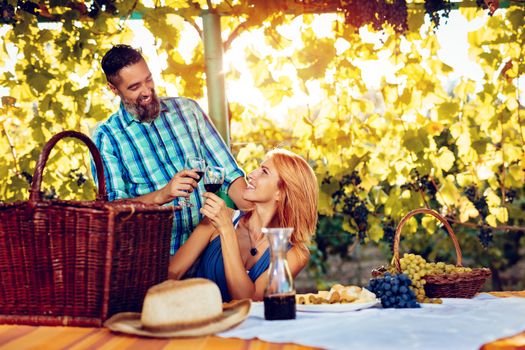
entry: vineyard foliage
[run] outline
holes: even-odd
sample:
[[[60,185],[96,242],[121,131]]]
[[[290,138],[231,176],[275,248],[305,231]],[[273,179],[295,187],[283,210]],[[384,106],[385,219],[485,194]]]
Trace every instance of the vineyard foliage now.
[[[264,97],[257,105],[230,98],[232,147],[240,164],[250,172],[268,150],[281,145],[303,155],[313,166],[320,182],[320,218],[331,218],[332,224],[322,223],[318,243],[322,243],[319,258],[324,260],[328,245],[334,252],[355,242],[353,236],[361,242],[391,242],[396,223],[411,209],[428,206],[447,216],[456,229],[466,257],[477,263],[500,270],[519,261],[524,229],[525,115],[518,83],[525,70],[525,8],[518,3],[489,17],[486,10],[468,6],[459,10],[468,21],[484,18],[483,25],[468,34],[469,58],[483,70],[483,80],[472,81],[438,58],[440,48],[433,23],[425,22],[425,10],[411,9],[408,13],[408,30],[402,34],[385,25],[379,32],[366,24],[360,29],[349,25],[342,14],[285,15],[278,1],[215,1],[216,10],[228,12],[222,19],[225,54],[243,36],[256,35],[263,40],[248,40],[242,51],[254,85]],[[88,7],[82,3],[45,0],[35,14],[19,10],[5,27],[0,47],[3,69],[0,86],[10,89],[9,97],[3,97],[0,112],[0,201],[25,200],[38,155],[46,140],[61,130],[74,129],[88,134],[118,106],[118,102],[106,87],[100,64],[101,57],[114,43],[130,43],[133,37],[133,13],[140,13],[145,27],[154,35],[156,52],[167,61],[156,87],[162,96],[169,90],[199,100],[205,96],[203,41],[196,42],[189,58],[181,55],[181,35],[189,26],[197,37],[203,33],[199,13],[208,6],[206,1],[167,0],[152,7],[140,1],[98,1]],[[90,175],[88,150],[76,142],[63,142],[50,156],[43,181],[46,198],[93,199],[95,188]],[[402,234],[413,242],[413,249],[425,250],[431,258],[453,259],[448,241],[442,237],[420,238],[417,234],[441,232],[433,219],[421,218],[408,221]],[[365,82],[362,62],[378,60],[390,68],[377,86],[371,87]],[[288,118],[280,123],[265,112],[300,95],[303,103],[287,110]],[[244,75],[233,65],[226,67],[227,89]],[[296,28],[300,35],[290,38],[286,26]],[[332,30],[316,30],[319,20]],[[15,8],[18,1],[8,0]]]

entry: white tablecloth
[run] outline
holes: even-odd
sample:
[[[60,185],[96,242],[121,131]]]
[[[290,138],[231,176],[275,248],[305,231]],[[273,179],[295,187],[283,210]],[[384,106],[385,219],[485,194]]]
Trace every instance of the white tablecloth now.
[[[297,312],[297,319],[284,321],[264,321],[264,308],[262,303],[253,303],[249,318],[235,329],[218,334],[218,336],[246,339],[258,338],[265,341],[281,343],[289,343],[331,349],[477,349],[483,344],[507,336],[513,335],[525,330],[525,298],[497,298],[484,293],[473,299],[443,299],[443,304],[430,305],[424,303],[421,309],[388,309],[376,308],[340,313],[313,313]]]

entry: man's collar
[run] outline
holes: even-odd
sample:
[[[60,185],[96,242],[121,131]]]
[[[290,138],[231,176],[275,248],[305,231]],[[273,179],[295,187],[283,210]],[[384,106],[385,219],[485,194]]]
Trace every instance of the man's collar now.
[[[160,107],[160,111],[161,113],[165,112],[168,112],[169,108],[167,104],[165,103],[164,99],[159,97],[160,105],[161,109]]]
[[[123,122],[126,127],[130,125],[132,122],[136,122],[140,123],[140,120],[139,120],[130,114],[126,109],[123,102],[121,100],[119,110],[119,114],[121,117]],[[159,98],[160,104],[160,113],[166,112],[168,111],[168,107],[163,98]]]

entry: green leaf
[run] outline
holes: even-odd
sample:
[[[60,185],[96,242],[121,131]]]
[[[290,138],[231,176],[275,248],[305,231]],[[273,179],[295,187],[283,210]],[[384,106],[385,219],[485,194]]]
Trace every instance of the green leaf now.
[[[451,119],[456,118],[458,114],[459,110],[459,104],[456,102],[445,102],[441,104],[440,104],[438,108],[438,113],[442,118]]]
[[[403,137],[403,146],[411,152],[418,153],[424,150],[429,145],[428,134],[425,129],[421,128],[422,129],[415,130],[411,129],[407,130]]]
[[[523,28],[525,24],[524,17],[525,19],[525,10],[521,8],[514,7],[514,8],[509,9],[507,13],[507,20],[511,23],[512,27],[515,31],[519,31],[521,29],[522,33],[523,31],[524,33]]]
[[[409,30],[410,32],[414,32],[419,31],[424,22],[425,16],[425,11],[423,10],[411,10],[413,11],[408,11],[408,24]]]
[[[421,219],[421,223],[422,227],[424,227],[429,234],[432,234],[436,232],[437,230],[437,223],[435,218],[429,216],[425,216]]]
[[[383,236],[384,232],[382,226],[381,220],[379,218],[372,216],[368,215],[368,230],[367,234],[370,239],[375,242],[378,242]]]
[[[443,170],[448,172],[452,167],[454,164],[455,158],[454,153],[450,151],[447,147],[441,147],[439,151],[438,152],[438,164],[441,168]]]
[[[28,82],[31,87],[31,88],[35,90],[37,94],[40,94],[44,92],[47,88],[49,82],[53,77],[51,74],[47,73],[34,73],[28,76]]]

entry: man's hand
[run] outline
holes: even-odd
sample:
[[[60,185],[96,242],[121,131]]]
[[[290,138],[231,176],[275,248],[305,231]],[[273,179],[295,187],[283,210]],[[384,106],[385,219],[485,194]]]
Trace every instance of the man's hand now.
[[[138,201],[142,203],[149,204],[163,205],[172,201],[178,197],[183,197],[187,198],[193,190],[197,185],[199,178],[198,174],[192,170],[183,170],[175,175],[166,186],[156,191],[134,198],[133,199],[134,201]],[[178,210],[181,208],[176,206],[174,210]]]
[[[159,195],[159,200],[162,204],[167,203],[172,201],[178,197],[183,197],[187,198],[193,191],[198,186],[199,176],[194,170],[183,170],[175,175],[166,186],[161,189]]]

